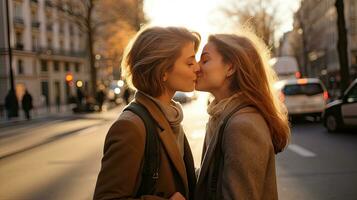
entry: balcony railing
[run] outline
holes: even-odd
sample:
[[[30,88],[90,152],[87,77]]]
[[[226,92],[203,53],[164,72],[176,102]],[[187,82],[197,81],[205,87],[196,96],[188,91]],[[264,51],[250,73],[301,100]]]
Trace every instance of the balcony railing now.
[[[88,54],[84,51],[69,51],[61,49],[47,48],[40,47],[36,49],[37,52],[41,54],[54,55],[66,56],[75,57],[86,57],[87,55]]]
[[[51,0],[45,0],[45,5],[49,7],[52,7],[52,3]]]
[[[53,27],[52,24],[47,24],[46,29],[48,31],[53,31]]]
[[[15,49],[18,50],[23,50],[24,49],[24,45],[22,43],[18,43],[15,45]]]
[[[23,26],[24,25],[24,21],[22,17],[18,16],[15,16],[13,20],[13,21],[15,25],[19,25]]]
[[[33,20],[32,23],[32,27],[35,28],[39,28],[40,26],[40,22],[36,20]]]

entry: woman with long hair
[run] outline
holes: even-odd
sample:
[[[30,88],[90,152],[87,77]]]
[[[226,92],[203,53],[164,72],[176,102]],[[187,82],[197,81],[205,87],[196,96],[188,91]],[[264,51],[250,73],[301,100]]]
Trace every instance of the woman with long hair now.
[[[209,92],[215,97],[208,107],[208,112],[210,116],[207,126],[200,172],[196,186],[195,199],[247,199],[251,200],[262,199],[266,200],[278,198],[275,167],[275,155],[283,150],[289,142],[290,130],[286,113],[281,103],[273,90],[274,74],[267,63],[268,59],[267,50],[259,39],[252,34],[237,35],[233,34],[218,34],[210,36],[202,52],[196,87],[196,90]]]

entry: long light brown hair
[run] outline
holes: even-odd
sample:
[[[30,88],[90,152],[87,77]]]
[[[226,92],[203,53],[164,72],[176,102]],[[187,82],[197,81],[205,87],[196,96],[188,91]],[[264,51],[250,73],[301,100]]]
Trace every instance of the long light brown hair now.
[[[286,110],[278,98],[273,88],[273,85],[276,79],[275,73],[268,64],[269,55],[268,50],[262,41],[252,33],[244,33],[244,35],[228,34],[216,34],[209,37],[208,41],[213,43],[216,47],[217,51],[222,55],[223,63],[230,64],[235,68],[235,74],[231,77],[230,88],[233,91],[242,92],[246,98],[261,114],[265,120],[269,128],[274,147],[275,153],[281,152],[288,144],[290,136],[290,129]]]

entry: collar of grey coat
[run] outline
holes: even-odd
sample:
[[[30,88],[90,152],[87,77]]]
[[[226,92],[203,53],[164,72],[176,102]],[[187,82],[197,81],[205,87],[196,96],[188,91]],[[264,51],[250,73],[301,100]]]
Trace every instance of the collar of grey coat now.
[[[198,179],[197,184],[198,185],[202,182],[207,174],[209,167],[212,166],[212,161],[213,155],[217,147],[218,138],[218,134],[221,126],[222,126],[223,122],[228,115],[236,108],[241,107],[237,112],[242,112],[242,110],[250,105],[246,102],[242,101],[234,101],[236,102],[236,106],[232,107],[234,108],[225,110],[223,113],[220,117],[219,120],[220,121],[215,131],[205,153],[202,161],[201,168]],[[229,123],[229,119],[226,125],[226,126],[226,128]]]
[[[187,174],[185,164],[177,146],[176,140],[173,132],[165,116],[158,106],[150,99],[144,95],[139,93],[137,93],[135,97],[135,101],[141,104],[146,107],[154,119],[158,124],[162,130],[159,134],[161,141],[171,160],[178,172],[185,186],[186,191],[189,191],[188,186]]]

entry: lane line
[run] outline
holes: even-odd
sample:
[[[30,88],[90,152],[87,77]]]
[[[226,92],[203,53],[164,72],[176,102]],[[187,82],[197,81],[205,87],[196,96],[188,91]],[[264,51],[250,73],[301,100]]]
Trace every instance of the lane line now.
[[[315,153],[304,148],[296,144],[289,144],[288,149],[296,153],[301,156],[306,157],[315,157],[316,155]]]

